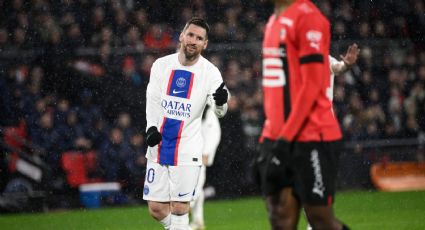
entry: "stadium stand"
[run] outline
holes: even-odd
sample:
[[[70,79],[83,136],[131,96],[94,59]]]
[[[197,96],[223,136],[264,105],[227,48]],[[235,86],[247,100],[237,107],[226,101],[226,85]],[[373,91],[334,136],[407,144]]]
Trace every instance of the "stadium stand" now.
[[[213,176],[206,184],[215,186],[219,197],[231,197],[256,193],[249,172],[249,162],[257,151],[257,142],[263,118],[262,110],[260,45],[262,32],[267,17],[272,8],[256,1],[225,0],[217,1],[191,1],[109,0],[89,1],[83,0],[49,1],[0,0],[0,125],[5,143],[39,156],[49,166],[48,189],[62,194],[67,182],[61,163],[65,152],[76,151],[95,153],[97,171],[104,181],[121,181],[124,191],[134,196],[143,185],[145,142],[140,133],[144,133],[144,98],[151,64],[156,57],[174,51],[183,22],[194,15],[206,18],[211,25],[210,46],[205,54],[222,70],[224,79],[233,96],[229,104],[229,114],[221,122],[225,136],[217,154],[216,162],[208,174]],[[360,169],[358,174],[342,171],[340,187],[370,186],[368,175],[369,165],[382,159],[382,148],[392,148],[393,139],[402,140],[404,150],[398,153],[403,155],[391,154],[391,161],[424,160],[425,156],[421,149],[425,139],[425,58],[424,35],[425,31],[424,4],[421,0],[395,1],[326,0],[317,3],[332,23],[332,54],[337,57],[355,40],[362,50],[359,62],[347,73],[336,78],[334,104],[346,141],[346,150],[340,162],[347,168]],[[4,164],[12,151],[7,151],[7,146],[2,146],[3,152],[0,158]],[[28,145],[22,146],[11,139],[12,132]],[[14,173],[3,169],[1,177],[12,178]],[[119,158],[109,158],[107,148],[119,154]],[[131,115],[123,124],[119,117],[123,114]],[[1,192],[7,184],[1,182]],[[360,174],[364,181],[355,179]],[[23,134],[22,124],[26,127]]]

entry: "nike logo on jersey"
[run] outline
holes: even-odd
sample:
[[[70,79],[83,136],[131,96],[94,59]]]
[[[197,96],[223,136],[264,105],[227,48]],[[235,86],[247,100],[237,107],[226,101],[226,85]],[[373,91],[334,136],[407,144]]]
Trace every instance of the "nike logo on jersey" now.
[[[182,193],[184,194],[179,193],[178,196],[181,197],[188,195],[190,192],[186,193]]]
[[[173,90],[173,94],[177,94],[185,92],[185,90],[181,91],[176,91],[174,88]]]

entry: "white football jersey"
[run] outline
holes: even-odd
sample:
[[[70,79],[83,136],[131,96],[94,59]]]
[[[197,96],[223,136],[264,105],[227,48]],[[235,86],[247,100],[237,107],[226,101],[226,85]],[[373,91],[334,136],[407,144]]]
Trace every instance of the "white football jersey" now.
[[[331,75],[333,77],[342,73],[343,68],[345,65],[343,61],[339,61],[335,58],[333,56],[329,55],[329,59]]]
[[[335,58],[330,55],[329,54],[330,71],[331,75],[330,76],[330,86],[327,91],[327,95],[328,97],[331,101],[333,100],[334,86],[334,79],[335,75],[338,75],[342,73],[343,71],[344,65],[345,65],[343,61],[339,61]]]
[[[207,166],[211,166],[213,163],[216,152],[217,149],[221,139],[221,129],[219,121],[217,117],[212,110],[211,107],[208,107],[205,112],[204,118],[202,122],[202,135],[204,139],[204,145],[203,149],[202,154],[208,156],[208,159]]]
[[[185,66],[180,63],[178,59],[178,52],[158,59],[153,64],[151,70],[149,83],[147,89],[146,111],[147,129],[152,126],[156,126],[162,135],[162,141],[157,145],[153,147],[148,147],[146,157],[152,161],[164,165],[202,165],[202,151],[204,145],[201,130],[201,123],[203,111],[207,103],[211,106],[218,117],[224,116],[227,111],[227,104],[220,106],[216,106],[214,101],[212,95],[223,82],[221,74],[217,67],[201,56],[195,64],[191,66]]]

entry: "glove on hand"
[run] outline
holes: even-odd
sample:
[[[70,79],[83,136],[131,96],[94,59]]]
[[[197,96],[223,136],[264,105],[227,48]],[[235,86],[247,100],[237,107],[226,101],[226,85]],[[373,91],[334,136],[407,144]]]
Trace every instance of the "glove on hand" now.
[[[228,93],[226,89],[224,89],[225,82],[224,84],[224,82],[219,86],[221,87],[217,88],[216,92],[212,94],[214,99],[217,106],[221,106],[227,103],[228,95]]]
[[[280,138],[274,144],[272,149],[274,156],[275,156],[282,162],[288,162],[291,157],[290,157],[292,154],[292,147],[291,143],[284,139]]]
[[[158,132],[157,127],[153,126],[151,126],[147,131],[146,141],[148,145],[148,146],[152,147],[158,144],[162,140],[162,136],[161,133]]]
[[[290,161],[292,153],[291,152],[291,143],[283,139],[277,139],[273,144],[270,155],[268,157],[266,163],[265,175],[265,179],[270,182],[274,182],[280,180],[287,177],[287,168],[291,163]]]

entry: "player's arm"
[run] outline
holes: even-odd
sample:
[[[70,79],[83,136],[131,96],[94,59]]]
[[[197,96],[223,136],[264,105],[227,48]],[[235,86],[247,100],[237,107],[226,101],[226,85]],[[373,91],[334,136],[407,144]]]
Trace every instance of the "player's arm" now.
[[[331,71],[336,75],[339,75],[350,69],[352,65],[354,65],[357,61],[360,51],[357,44],[353,42],[353,44],[349,46],[347,50],[345,55],[340,55],[341,61],[336,60],[335,58],[331,57],[330,58]]]
[[[156,61],[152,66],[150,75],[150,79],[147,87],[146,98],[146,118],[147,122],[146,133],[146,140],[148,145],[152,147],[159,143],[162,139],[161,135],[158,130],[159,122],[159,118],[160,120],[159,114],[162,114],[160,100],[161,95],[160,84],[160,76],[158,70],[158,64]]]
[[[212,81],[207,100],[208,103],[212,108],[214,112],[218,118],[225,117],[223,116],[227,113],[228,105],[227,107],[227,102],[230,97],[230,95],[228,91],[225,86],[224,82],[220,73],[218,69],[216,68],[211,69]]]
[[[288,141],[293,141],[295,137],[299,132],[303,124],[306,120],[314,105],[323,87],[324,79],[323,73],[327,73],[325,69],[330,67],[325,65],[325,58],[327,58],[325,50],[329,48],[329,41],[326,37],[330,36],[323,21],[311,17],[311,15],[306,15],[300,20],[297,35],[299,40],[300,54],[299,58],[300,68],[300,73],[303,83],[292,105],[291,112],[286,123],[281,130],[279,136]]]
[[[214,113],[214,112],[210,110],[210,108],[209,107],[207,112],[206,110],[205,118],[202,122],[202,132],[204,139],[203,155],[203,159],[204,165],[208,166],[212,166],[216,152],[217,149],[220,142],[221,136],[221,129],[219,121],[217,117]]]

